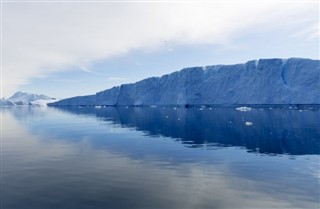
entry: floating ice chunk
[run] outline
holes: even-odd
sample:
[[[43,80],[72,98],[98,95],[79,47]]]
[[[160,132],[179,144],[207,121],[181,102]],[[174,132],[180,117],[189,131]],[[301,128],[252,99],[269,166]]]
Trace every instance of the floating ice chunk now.
[[[247,107],[243,106],[245,107],[240,107],[236,108],[236,110],[241,111],[250,111],[253,109],[249,107]]]
[[[248,126],[252,126],[254,124],[251,122],[245,122],[245,125]]]

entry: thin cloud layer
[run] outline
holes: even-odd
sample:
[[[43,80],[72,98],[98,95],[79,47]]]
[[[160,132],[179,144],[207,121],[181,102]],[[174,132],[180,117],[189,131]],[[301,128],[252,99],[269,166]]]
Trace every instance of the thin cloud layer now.
[[[318,14],[317,3],[274,3],[256,3],[252,2],[238,3],[233,2],[195,3],[105,3],[22,3],[4,2],[3,7],[3,26],[2,30],[3,38],[3,81],[2,85],[3,95],[7,96],[17,89],[21,85],[26,84],[33,78],[45,76],[52,72],[66,70],[77,67],[91,72],[90,65],[91,61],[121,56],[134,49],[151,50],[157,50],[166,42],[178,44],[209,44],[230,45],[234,39],[250,30],[260,30],[256,32],[265,32],[271,28],[286,29],[291,29],[294,36],[303,39],[316,38],[320,35],[314,32]],[[302,32],[294,31],[299,27]],[[313,30],[312,34],[307,32]]]

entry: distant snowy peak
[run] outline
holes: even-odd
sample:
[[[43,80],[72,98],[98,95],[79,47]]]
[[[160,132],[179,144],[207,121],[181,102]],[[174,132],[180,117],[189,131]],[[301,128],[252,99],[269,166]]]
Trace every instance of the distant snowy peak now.
[[[48,103],[57,101],[57,99],[45,95],[39,94],[35,94],[18,91],[18,92],[15,93],[10,97],[6,99],[1,99],[0,106],[4,106],[23,105],[27,105],[44,106]]]
[[[17,92],[7,99],[7,100],[12,102],[23,101],[29,102],[37,100],[49,100],[56,99],[45,95],[33,94],[19,91]]]

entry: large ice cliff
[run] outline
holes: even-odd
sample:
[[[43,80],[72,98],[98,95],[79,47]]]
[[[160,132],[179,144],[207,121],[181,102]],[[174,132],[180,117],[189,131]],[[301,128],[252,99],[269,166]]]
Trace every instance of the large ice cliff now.
[[[126,84],[99,92],[93,95],[69,98],[50,104],[51,105],[109,105],[113,106],[148,105],[217,105],[258,104],[320,104],[320,60],[316,60],[297,58],[291,58],[289,59],[264,59],[249,61],[245,64],[225,65],[217,65],[202,67],[187,68],[161,77],[155,77],[149,78],[130,84]]]

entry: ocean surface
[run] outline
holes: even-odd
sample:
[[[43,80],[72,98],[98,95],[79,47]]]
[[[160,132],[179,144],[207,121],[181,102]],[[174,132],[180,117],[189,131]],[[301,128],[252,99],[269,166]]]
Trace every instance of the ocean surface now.
[[[255,108],[248,112],[238,111],[234,108],[215,108],[203,107],[185,108],[163,107],[95,107],[44,108],[36,107],[1,108],[1,209],[95,209],[140,208],[144,209],[161,208],[165,209],[220,208],[320,208],[320,110],[312,107],[302,110],[286,108]]]

